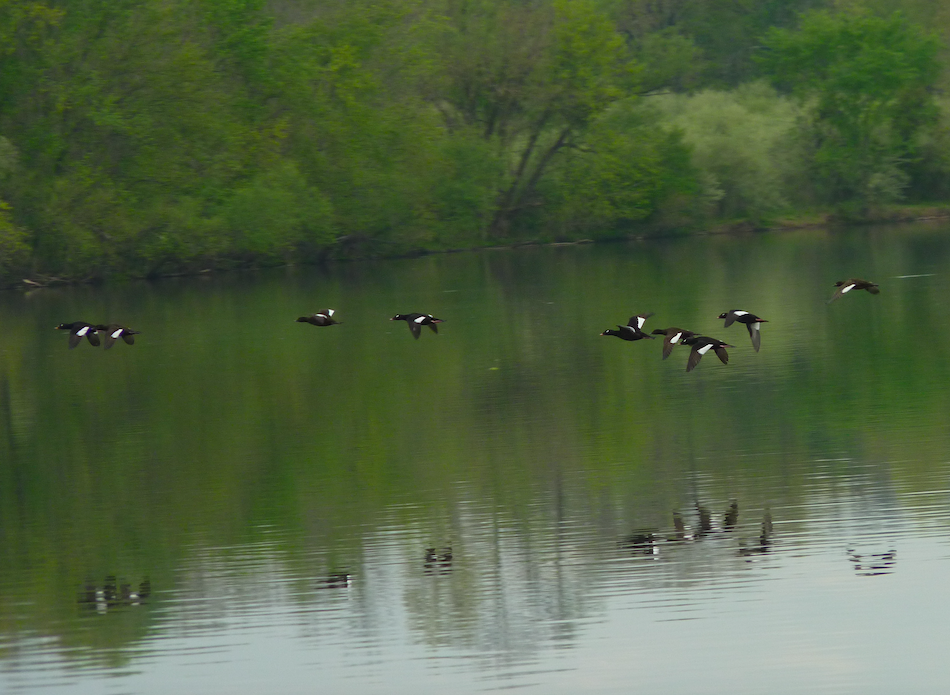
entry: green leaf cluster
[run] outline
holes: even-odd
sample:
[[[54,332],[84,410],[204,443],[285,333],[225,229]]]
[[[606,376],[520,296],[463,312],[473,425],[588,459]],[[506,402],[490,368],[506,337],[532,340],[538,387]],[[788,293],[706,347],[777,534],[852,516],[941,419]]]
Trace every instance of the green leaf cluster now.
[[[812,132],[814,168],[831,201],[864,205],[876,200],[895,200],[908,182],[900,164],[914,154],[914,135],[922,127],[933,122],[937,116],[930,89],[939,74],[937,38],[908,23],[899,13],[884,18],[861,12],[838,14],[815,12],[805,16],[798,31],[772,29],[766,36],[760,61],[772,80],[801,98],[812,112],[809,126]]]
[[[0,137],[11,153],[0,187],[8,241],[0,252],[0,285],[30,274],[89,279],[405,253],[525,240],[620,236],[634,232],[690,229],[723,218],[763,219],[785,208],[825,204],[858,211],[901,196],[918,201],[950,196],[949,111],[934,92],[945,79],[943,43],[894,8],[950,37],[950,17],[921,0],[859,0],[829,4],[830,0],[529,0],[4,0],[0,5]],[[770,80],[779,92],[768,91],[754,77]]]

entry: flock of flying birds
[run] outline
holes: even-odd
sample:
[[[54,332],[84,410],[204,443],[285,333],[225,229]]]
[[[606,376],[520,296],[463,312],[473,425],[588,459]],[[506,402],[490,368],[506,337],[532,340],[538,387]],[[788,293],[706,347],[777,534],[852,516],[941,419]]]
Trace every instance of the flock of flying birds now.
[[[724,365],[728,363],[726,348],[736,347],[721,340],[676,327],[653,330],[649,335],[642,330],[646,320],[654,314],[650,312],[636,315],[630,318],[626,325],[618,325],[616,330],[608,329],[599,334],[603,336],[615,336],[627,341],[653,339],[657,335],[663,335],[663,359],[669,357],[675,345],[681,344],[692,347],[685,371],[692,371],[706,353],[712,349]],[[105,349],[109,349],[119,338],[130,345],[134,344],[134,335],[141,333],[119,324],[92,324],[82,321],[59,324],[56,329],[69,331],[68,348],[75,348],[85,336],[91,345],[99,347],[101,333]],[[724,328],[737,322],[745,325],[749,333],[754,351],[759,352],[761,341],[760,325],[768,321],[748,311],[734,309],[722,313],[717,317],[725,320]],[[444,321],[429,314],[414,312],[406,314],[397,314],[389,320],[406,322],[413,337],[418,340],[423,326],[428,326],[434,333],[438,333],[438,324]],[[827,303],[835,301],[852,290],[865,290],[872,294],[879,294],[878,284],[858,278],[835,282],[836,291]],[[326,309],[310,315],[299,317],[295,321],[323,327],[341,324],[334,317],[334,309]]]
[[[618,325],[617,330],[607,329],[601,335],[615,336],[627,341],[651,339],[656,335],[664,335],[663,359],[669,357],[675,344],[680,343],[691,347],[686,369],[687,372],[692,371],[704,355],[712,349],[724,365],[728,363],[728,355],[725,348],[735,347],[720,340],[676,327],[653,330],[649,335],[642,330],[646,319],[654,314],[646,313],[631,317],[626,326]],[[728,327],[737,322],[745,325],[749,333],[754,350],[758,353],[761,343],[760,325],[768,321],[748,311],[734,309],[722,313],[717,317],[725,320],[724,327]],[[854,289],[865,290],[872,294],[879,294],[879,289],[876,283],[857,278],[835,282],[836,291],[828,301],[829,304]]]

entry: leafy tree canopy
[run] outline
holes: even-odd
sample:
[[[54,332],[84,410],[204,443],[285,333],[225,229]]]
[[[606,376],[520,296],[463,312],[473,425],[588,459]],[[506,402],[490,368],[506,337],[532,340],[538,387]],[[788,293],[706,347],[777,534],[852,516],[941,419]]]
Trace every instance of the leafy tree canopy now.
[[[911,153],[914,134],[935,115],[931,92],[939,73],[938,40],[897,13],[884,18],[861,12],[834,14],[820,10],[804,15],[798,30],[771,29],[767,34],[759,61],[774,83],[813,104],[817,167],[835,200],[867,201],[876,196],[896,197],[900,191],[900,161]]]

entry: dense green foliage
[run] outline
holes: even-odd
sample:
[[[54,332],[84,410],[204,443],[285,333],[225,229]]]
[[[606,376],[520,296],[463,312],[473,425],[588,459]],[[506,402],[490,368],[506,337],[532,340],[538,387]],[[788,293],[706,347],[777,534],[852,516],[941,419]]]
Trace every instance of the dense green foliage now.
[[[811,167],[831,202],[852,201],[862,205],[875,200],[894,200],[906,185],[906,173],[900,164],[915,153],[914,138],[922,127],[933,122],[937,114],[929,88],[935,83],[939,68],[936,58],[939,45],[934,37],[922,35],[897,14],[884,19],[868,15],[836,15],[821,12],[805,15],[799,31],[772,29],[767,36],[762,62],[777,83],[786,85],[809,103],[813,150]]]
[[[882,0],[859,2],[752,0],[353,0],[2,0],[0,9],[0,282],[50,275],[87,279],[118,275],[146,276],[214,267],[400,253],[539,239],[620,236],[636,229],[688,229],[723,218],[762,218],[821,204],[858,212],[879,201],[944,199],[950,195],[947,110],[934,95],[947,80],[944,66],[950,17],[941,4],[927,0]]]

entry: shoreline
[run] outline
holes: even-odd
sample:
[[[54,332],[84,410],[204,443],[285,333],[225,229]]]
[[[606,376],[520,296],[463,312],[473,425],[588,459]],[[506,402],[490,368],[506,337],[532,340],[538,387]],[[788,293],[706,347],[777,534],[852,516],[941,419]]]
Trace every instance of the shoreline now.
[[[442,249],[420,249],[389,255],[369,254],[343,258],[332,258],[332,249],[327,258],[318,261],[260,264],[237,267],[205,268],[194,271],[180,271],[140,276],[121,275],[123,280],[152,280],[180,277],[197,277],[202,275],[305,265],[317,265],[321,263],[413,258],[427,255],[487,251],[511,250],[527,247],[558,247],[671,238],[685,239],[693,236],[738,235],[845,226],[869,226],[950,220],[950,206],[921,206],[902,206],[876,210],[859,217],[849,218],[826,212],[778,219],[765,223],[757,223],[745,219],[718,223],[702,228],[674,231],[670,229],[637,232],[601,239],[584,238],[573,240],[546,241],[526,239],[499,244]],[[117,276],[91,279],[64,278],[35,274],[1,286],[0,290],[32,291],[52,287],[105,284],[116,281]]]

